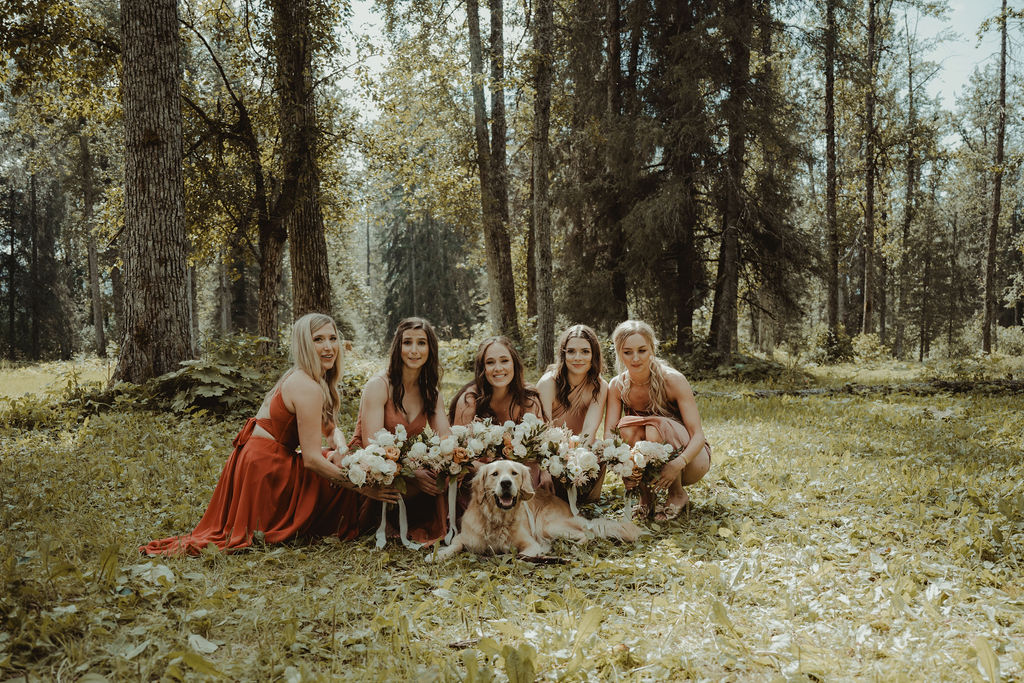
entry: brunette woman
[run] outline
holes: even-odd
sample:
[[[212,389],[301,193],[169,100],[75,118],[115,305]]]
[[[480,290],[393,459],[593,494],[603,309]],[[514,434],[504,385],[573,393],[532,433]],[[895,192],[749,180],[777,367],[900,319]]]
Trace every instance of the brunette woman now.
[[[657,341],[650,326],[641,321],[629,320],[620,324],[613,333],[618,374],[609,384],[605,430],[606,435],[617,428],[623,439],[632,445],[639,440],[667,443],[682,450],[676,457],[664,465],[657,479],[648,487],[635,478],[625,482],[628,488],[641,487],[640,504],[636,511],[643,516],[649,514],[653,498],[652,490],[665,490],[669,493],[664,507],[656,511],[655,519],[660,521],[674,519],[689,502],[689,496],[683,487],[697,482],[708,472],[711,463],[710,447],[706,440],[692,389],[685,377],[657,357]]]
[[[608,385],[601,376],[603,365],[601,348],[596,333],[587,325],[577,324],[565,329],[558,341],[556,363],[548,367],[537,386],[543,408],[546,414],[551,415],[551,425],[569,428],[572,433],[583,437],[586,444],[593,442],[605,411]],[[602,465],[601,472],[588,489],[582,492],[581,500],[591,502],[599,499],[605,470]],[[563,495],[562,487],[556,484],[556,492]]]
[[[432,325],[423,318],[411,317],[400,322],[392,339],[387,369],[369,380],[363,389],[358,420],[349,448],[356,449],[366,446],[370,438],[382,429],[394,432],[398,425],[403,425],[409,439],[417,436],[429,424],[434,433],[443,439],[451,433],[440,392],[441,370],[438,353],[438,340]],[[413,480],[408,481],[405,502],[408,512],[409,536],[414,542],[427,543],[445,536],[447,516],[443,497],[432,473],[420,469]],[[376,525],[380,518],[380,507],[367,502],[363,507],[360,525],[364,531]],[[389,520],[389,535],[397,535],[398,526]]]

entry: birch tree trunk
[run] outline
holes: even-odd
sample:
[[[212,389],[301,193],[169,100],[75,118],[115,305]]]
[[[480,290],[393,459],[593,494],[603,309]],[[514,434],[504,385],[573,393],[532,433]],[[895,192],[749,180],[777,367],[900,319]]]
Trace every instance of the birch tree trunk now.
[[[194,350],[189,315],[188,246],[184,213],[184,188],[182,158],[182,128],[177,0],[121,0],[121,22],[125,140],[125,222],[121,251],[124,267],[124,308],[123,335],[119,360],[112,379],[137,383],[177,368],[180,362],[193,357]]]

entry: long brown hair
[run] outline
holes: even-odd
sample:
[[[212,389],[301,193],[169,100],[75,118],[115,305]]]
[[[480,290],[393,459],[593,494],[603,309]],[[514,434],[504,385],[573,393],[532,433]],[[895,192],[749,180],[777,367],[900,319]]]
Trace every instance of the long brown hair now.
[[[394,405],[400,412],[405,413],[403,403],[405,390],[402,378],[403,363],[402,356],[402,344],[405,332],[409,330],[423,330],[427,337],[429,356],[420,371],[418,378],[418,387],[424,403],[424,411],[428,416],[433,414],[440,392],[439,387],[443,371],[440,365],[438,338],[431,324],[425,319],[417,317],[404,318],[398,325],[391,343],[389,354],[388,379],[391,385],[392,399]]]
[[[603,369],[603,361],[601,347],[596,334],[593,329],[586,325],[577,324],[569,327],[561,335],[558,342],[558,357],[554,367],[555,373],[555,385],[557,402],[568,410],[572,409],[570,396],[573,390],[568,377],[568,370],[565,359],[566,353],[566,346],[571,339],[582,338],[589,344],[592,355],[591,366],[588,370],[584,381],[579,389],[580,395],[588,383],[592,388],[592,401],[597,401],[600,395],[601,385],[601,373]]]
[[[462,387],[449,404],[449,420],[454,423],[456,407],[462,395],[468,392],[475,397],[475,417],[480,419],[497,418],[490,404],[493,396],[493,389],[486,377],[485,356],[489,348],[496,343],[504,345],[508,350],[513,363],[513,379],[508,388],[512,398],[510,406],[510,416],[516,423],[520,420],[531,402],[540,405],[539,393],[531,387],[526,386],[521,358],[512,343],[507,337],[499,335],[487,338],[479,345],[474,361],[474,379]]]

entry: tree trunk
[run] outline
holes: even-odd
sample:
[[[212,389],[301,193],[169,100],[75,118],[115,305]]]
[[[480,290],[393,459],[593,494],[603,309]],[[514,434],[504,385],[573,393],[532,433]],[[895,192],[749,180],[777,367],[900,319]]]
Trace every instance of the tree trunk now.
[[[92,220],[96,194],[94,181],[91,155],[86,134],[80,130],[78,134],[80,154],[83,202],[83,225],[87,245],[89,285],[94,336],[95,350],[99,357],[106,357],[106,341],[104,329],[104,318],[96,239],[93,229]]]
[[[825,63],[825,126],[826,148],[826,200],[825,204],[827,251],[827,322],[830,348],[837,343],[839,330],[839,240],[837,224],[837,201],[838,189],[836,166],[835,84],[835,70],[837,31],[835,14],[837,0],[826,0]]]
[[[711,325],[711,348],[722,362],[727,362],[736,349],[738,320],[739,236],[741,231],[746,132],[745,106],[748,96],[751,36],[753,24],[752,0],[734,0],[732,16],[734,25],[728,40],[730,58],[729,94],[723,108],[728,128],[729,137],[726,158],[725,198],[722,219],[722,231]]]
[[[877,23],[877,0],[868,0],[867,43],[867,54],[866,69],[867,87],[865,93],[865,194],[863,282],[862,319],[861,332],[867,334],[873,332],[874,296],[874,247],[875,235],[874,214],[876,167],[874,146],[875,142],[874,128],[875,104],[875,67]]]
[[[536,266],[537,272],[536,289],[538,309],[537,340],[537,366],[539,370],[553,362],[555,341],[554,336],[554,305],[552,289],[552,261],[550,211],[548,194],[549,188],[550,147],[549,138],[551,89],[552,41],[554,31],[553,14],[553,0],[537,0],[534,24],[534,46],[536,53],[533,159],[533,188],[534,199],[533,212],[536,247]]]
[[[125,164],[125,222],[122,247],[124,267],[124,334],[114,380],[137,382],[177,369],[179,362],[193,357],[193,338],[189,320],[188,247],[185,226],[178,20],[176,0],[121,0],[121,24],[126,157]]]
[[[605,34],[607,39],[606,112],[609,140],[606,144],[606,185],[609,189],[604,220],[607,221],[611,235],[610,255],[611,281],[611,293],[615,306],[619,311],[617,317],[623,319],[628,316],[628,285],[624,271],[626,251],[628,247],[626,235],[621,223],[625,212],[619,188],[623,188],[622,167],[616,161],[616,155],[623,153],[617,142],[622,111],[621,42],[621,13],[619,0],[606,0]]]
[[[994,163],[994,185],[987,248],[984,293],[983,351],[990,354],[993,349],[993,328],[995,324],[997,310],[996,285],[995,278],[999,221],[1001,206],[1001,189],[1004,170],[1004,153],[1006,118],[1006,61],[1007,39],[1007,1],[1002,0],[1000,23],[1001,41],[999,81],[999,99],[997,115],[996,152]]]
[[[321,208],[318,157],[319,132],[316,118],[312,66],[312,36],[309,0],[272,0],[274,40],[279,98],[283,171],[285,182],[293,181],[294,198],[284,220],[290,245],[293,314],[295,319],[308,312],[332,313],[331,288],[323,217]]]
[[[515,303],[514,281],[512,276],[510,240],[507,229],[507,193],[500,190],[505,179],[504,138],[505,130],[503,92],[500,82],[492,84],[492,108],[496,105],[500,107],[500,124],[498,114],[494,112],[494,128],[500,128],[500,159],[494,159],[499,153],[492,149],[488,134],[487,116],[483,85],[483,63],[478,0],[467,0],[467,18],[469,27],[472,88],[474,107],[474,127],[480,183],[482,215],[487,263],[491,318],[495,326],[503,333],[515,339],[519,334]],[[502,54],[503,50],[501,0],[491,0],[491,59],[499,62],[497,69],[492,68],[492,79],[496,74],[503,78]],[[497,141],[498,135],[491,135],[492,139]],[[500,172],[500,178],[495,178],[496,171]],[[496,39],[500,45],[493,45]]]
[[[38,218],[37,176],[34,172],[30,174],[29,183],[30,206],[29,210],[30,248],[29,292],[31,304],[29,308],[31,313],[30,330],[30,359],[35,360],[40,360],[40,324],[41,312],[40,308],[41,298],[39,270],[39,231]],[[34,139],[32,144],[33,150],[35,146]]]
[[[908,117],[905,167],[906,179],[904,198],[904,211],[901,229],[900,268],[897,277],[897,315],[893,353],[896,358],[902,359],[904,354],[904,341],[907,299],[908,272],[910,267],[909,257],[910,231],[915,211],[915,200],[917,184],[916,114],[915,103],[913,54],[908,25],[908,60],[907,64],[908,86]]]

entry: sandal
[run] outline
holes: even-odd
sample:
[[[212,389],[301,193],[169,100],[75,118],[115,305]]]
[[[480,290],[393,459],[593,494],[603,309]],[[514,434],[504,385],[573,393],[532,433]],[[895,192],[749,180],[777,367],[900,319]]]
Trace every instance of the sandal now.
[[[688,499],[682,503],[667,503],[663,506],[658,506],[654,516],[655,521],[662,522],[670,521],[678,518],[680,513],[685,509],[687,517],[689,519],[690,500]]]

